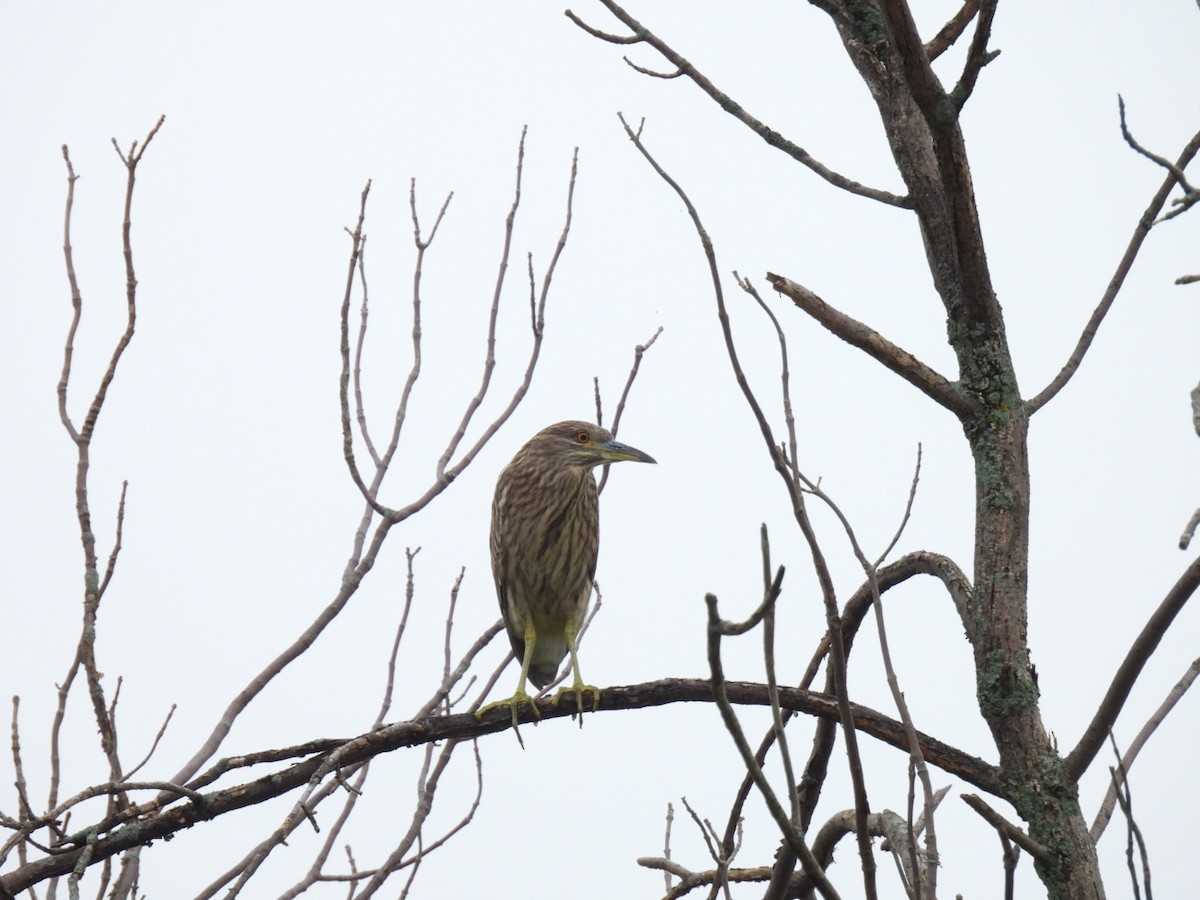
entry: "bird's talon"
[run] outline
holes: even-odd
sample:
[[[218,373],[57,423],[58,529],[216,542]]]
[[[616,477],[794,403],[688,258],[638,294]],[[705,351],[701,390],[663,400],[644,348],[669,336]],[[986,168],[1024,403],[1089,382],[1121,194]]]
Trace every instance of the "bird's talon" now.
[[[540,711],[533,699],[522,690],[517,692],[510,698],[491,703],[481,708],[474,714],[478,720],[491,710],[503,707],[509,707],[511,712],[512,727],[523,749],[524,744],[519,732],[519,709],[522,703],[527,703],[533,711],[535,718],[540,719]]]
[[[593,685],[577,683],[569,687],[565,686],[559,689],[555,696],[554,701],[556,706],[564,694],[574,694],[576,703],[576,710],[581,716],[580,722],[582,725],[582,713],[584,709],[583,695],[590,692],[592,696],[591,710],[596,713],[599,709],[600,697],[600,690]]]

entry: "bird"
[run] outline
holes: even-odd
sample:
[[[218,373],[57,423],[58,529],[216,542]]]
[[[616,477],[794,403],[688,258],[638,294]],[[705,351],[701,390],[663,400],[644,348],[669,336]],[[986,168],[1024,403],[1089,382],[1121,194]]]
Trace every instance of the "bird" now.
[[[599,708],[599,689],[582,681],[577,656],[577,638],[592,592],[599,547],[598,493],[593,468],[618,461],[657,462],[647,453],[616,441],[608,430],[584,421],[569,420],[542,429],[520,449],[498,477],[492,507],[490,537],[491,563],[502,617],[515,657],[521,665],[516,692],[509,699],[492,703],[477,712],[478,717],[495,708],[509,706],[518,741],[524,746],[518,727],[518,708],[525,702],[541,717],[526,689],[527,680],[542,689],[554,681],[564,658],[569,655],[574,683],[559,690],[554,703],[565,693],[575,693],[576,707],[582,717],[584,692],[591,692],[593,712]]]

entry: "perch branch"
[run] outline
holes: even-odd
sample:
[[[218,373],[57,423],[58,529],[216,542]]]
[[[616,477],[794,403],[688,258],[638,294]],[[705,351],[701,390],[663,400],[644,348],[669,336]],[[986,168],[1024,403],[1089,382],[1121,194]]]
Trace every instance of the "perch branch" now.
[[[97,860],[162,838],[235,809],[249,807],[307,785],[332,752],[341,750],[340,765],[348,766],[403,747],[422,746],[430,742],[467,739],[511,729],[510,711],[497,709],[477,719],[473,712],[395,723],[366,733],[350,741],[332,738],[303,744],[303,751],[314,755],[282,770],[230,788],[204,793],[201,802],[178,803],[144,816],[94,841],[91,852]],[[649,708],[680,702],[714,702],[713,688],[709,679],[671,679],[634,685],[608,687],[601,692],[600,711],[614,711]],[[928,762],[988,793],[999,796],[1001,788],[996,767],[928,735],[920,734],[922,752]],[[52,855],[21,866],[0,877],[0,888],[15,894],[47,878],[69,873],[84,849],[61,847]],[[903,751],[908,749],[903,724],[867,707],[852,705],[854,724],[859,731]],[[836,700],[824,693],[780,687],[778,691],[781,708],[833,720],[841,719]],[[770,707],[767,685],[741,682],[724,682],[725,693],[732,704]],[[548,698],[536,701],[541,722],[578,713],[572,695],[565,695],[559,704]],[[530,723],[539,717],[526,706],[520,712],[521,721]],[[296,756],[297,748],[269,752],[286,759]],[[196,791],[195,781],[182,786]]]

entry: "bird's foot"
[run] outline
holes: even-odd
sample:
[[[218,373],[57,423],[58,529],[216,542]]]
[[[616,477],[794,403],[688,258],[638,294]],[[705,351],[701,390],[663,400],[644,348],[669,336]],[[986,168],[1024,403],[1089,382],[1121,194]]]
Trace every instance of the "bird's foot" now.
[[[600,700],[600,692],[598,688],[592,685],[584,683],[578,679],[570,686],[565,686],[559,689],[554,698],[554,702],[556,706],[564,694],[574,694],[576,703],[576,709],[580,716],[579,723],[582,728],[582,714],[584,707],[583,694],[590,692],[592,696],[591,708],[593,712],[598,711]]]
[[[512,726],[520,745],[524,749],[524,744],[519,732],[518,722],[519,710],[522,703],[528,703],[536,718],[540,719],[540,712],[534,700],[523,690],[518,690],[514,695],[507,699],[494,702],[483,707],[474,714],[477,719],[482,718],[484,714],[496,708],[510,707]]]

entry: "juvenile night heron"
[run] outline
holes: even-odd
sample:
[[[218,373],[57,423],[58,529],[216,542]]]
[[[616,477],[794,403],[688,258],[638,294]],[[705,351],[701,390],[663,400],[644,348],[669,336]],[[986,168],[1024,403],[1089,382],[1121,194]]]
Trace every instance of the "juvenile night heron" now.
[[[491,560],[501,612],[516,659],[522,663],[515,695],[485,707],[477,715],[496,707],[511,707],[513,727],[517,729],[519,705],[527,703],[538,712],[526,690],[527,679],[540,689],[554,681],[563,658],[570,654],[573,684],[560,690],[555,701],[565,692],[575,693],[577,708],[582,715],[584,691],[592,693],[593,711],[599,708],[599,690],[581,681],[576,641],[589,602],[597,562],[599,531],[597,486],[591,470],[597,466],[618,461],[656,462],[648,454],[615,441],[609,431],[583,421],[565,421],[543,429],[525,444],[499,476],[493,503],[490,538]]]

